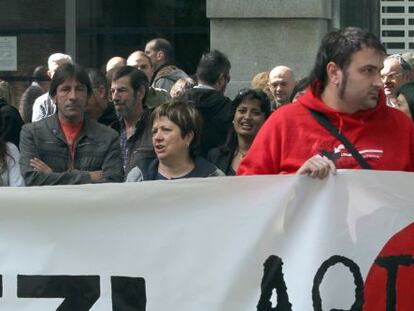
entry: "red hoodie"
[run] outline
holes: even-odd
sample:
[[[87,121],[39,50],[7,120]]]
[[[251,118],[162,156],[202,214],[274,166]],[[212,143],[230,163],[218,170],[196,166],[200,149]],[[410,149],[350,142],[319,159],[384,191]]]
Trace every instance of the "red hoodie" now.
[[[361,167],[338,139],[333,136],[321,125],[315,120],[306,107],[319,111],[325,114],[331,121],[354,146],[375,170],[414,171],[414,126],[412,120],[396,109],[385,106],[385,94],[381,90],[378,102],[375,108],[349,114],[337,112],[322,102],[320,98],[314,96],[309,87],[303,95],[294,103],[283,106],[273,113],[259,131],[248,153],[238,168],[237,175],[272,174],[288,174],[295,173],[308,159],[317,154],[326,155],[335,162],[338,169],[360,169]]]

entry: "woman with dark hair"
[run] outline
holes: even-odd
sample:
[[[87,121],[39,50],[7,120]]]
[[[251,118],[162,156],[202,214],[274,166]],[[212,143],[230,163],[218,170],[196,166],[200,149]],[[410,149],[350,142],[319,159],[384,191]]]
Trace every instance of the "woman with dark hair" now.
[[[295,87],[293,89],[292,93],[290,97],[290,102],[292,102],[296,101],[296,99],[304,94],[306,89],[309,84],[309,82],[308,77],[304,77],[296,83]]]
[[[233,101],[233,126],[230,130],[227,141],[223,146],[210,150],[207,160],[214,164],[227,175],[234,175],[241,161],[247,153],[257,133],[267,118],[270,114],[270,102],[266,93],[260,90],[247,89],[240,92]]]
[[[152,141],[157,158],[153,160],[142,160],[129,172],[126,182],[132,182],[150,180],[165,180],[198,177],[224,176],[224,174],[215,166],[204,159],[198,156],[201,125],[201,116],[197,110],[190,104],[179,99],[174,100],[174,101],[162,104],[155,109],[151,115],[152,131]]]
[[[11,120],[7,118],[8,115],[2,114],[0,110],[0,186],[25,186],[24,180],[22,176],[19,164],[20,154],[18,149],[15,144],[5,141],[10,137],[9,133],[10,128],[9,124]]]
[[[0,186],[25,186],[23,178],[21,174],[19,163],[20,154],[18,148],[14,144],[9,142],[5,142],[3,138],[4,136],[4,122],[0,118],[0,133],[3,133],[0,137]]]
[[[414,119],[414,82],[410,82],[401,86],[397,93],[397,100],[395,108],[401,111],[406,114],[406,115],[412,119]]]

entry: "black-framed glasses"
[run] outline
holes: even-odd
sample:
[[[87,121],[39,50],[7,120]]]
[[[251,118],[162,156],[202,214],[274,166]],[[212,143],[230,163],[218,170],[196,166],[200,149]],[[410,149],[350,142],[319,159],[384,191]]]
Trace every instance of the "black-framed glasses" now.
[[[381,75],[381,80],[384,81],[387,79],[391,80],[395,80],[398,77],[404,74],[403,73],[402,71],[400,72],[392,72],[388,74],[385,74]]]

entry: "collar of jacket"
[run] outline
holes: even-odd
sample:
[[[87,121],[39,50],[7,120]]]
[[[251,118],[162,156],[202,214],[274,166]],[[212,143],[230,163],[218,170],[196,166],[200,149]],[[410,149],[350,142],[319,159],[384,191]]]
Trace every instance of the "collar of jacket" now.
[[[150,85],[152,85],[157,76],[160,71],[166,67],[171,66],[173,65],[169,63],[165,63],[163,64],[156,70],[154,72],[150,82]]]
[[[63,131],[60,126],[57,113],[55,113],[55,114],[49,117],[45,120],[46,124],[50,130],[56,137],[57,138],[65,143],[67,143]],[[91,121],[87,116],[85,113],[81,130],[77,139],[77,143],[78,142],[85,137],[88,137],[92,139],[96,139],[95,135],[94,131],[90,131],[89,129],[91,125]]]

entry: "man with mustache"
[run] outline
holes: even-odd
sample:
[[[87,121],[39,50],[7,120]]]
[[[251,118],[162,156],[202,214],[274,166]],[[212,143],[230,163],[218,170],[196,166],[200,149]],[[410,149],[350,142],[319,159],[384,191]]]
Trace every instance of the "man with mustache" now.
[[[58,67],[52,79],[49,91],[51,97],[57,105],[57,112],[51,116],[36,122],[24,126],[21,133],[20,148],[21,154],[20,163],[22,174],[27,185],[61,185],[112,182],[123,182],[123,174],[118,135],[114,130],[89,119],[85,113],[87,102],[92,93],[92,89],[88,75],[84,69],[69,62]]]
[[[148,92],[149,85],[149,81],[145,73],[142,71],[130,66],[124,66],[115,69],[111,77],[111,95],[119,121],[114,127],[120,132],[120,142],[125,173],[127,175],[130,170],[137,165],[137,162],[146,159],[151,160],[155,158],[155,154],[152,143],[152,131],[150,119],[151,110],[144,106],[144,100]]]
[[[413,122],[398,110],[386,106],[386,98],[382,87],[381,72],[385,55],[385,49],[377,37],[365,30],[353,27],[328,33],[323,39],[317,55],[314,67],[309,78],[310,84],[303,95],[291,104],[283,106],[273,113],[262,127],[248,153],[239,166],[238,175],[269,174],[290,174],[294,173],[308,175],[314,178],[326,178],[330,173],[335,174],[337,169],[353,169],[370,168],[380,170],[414,171],[414,129]],[[328,123],[337,129],[337,133],[330,132],[327,128]],[[350,145],[345,141],[341,135],[346,137]]]

